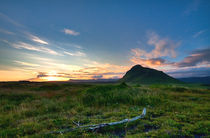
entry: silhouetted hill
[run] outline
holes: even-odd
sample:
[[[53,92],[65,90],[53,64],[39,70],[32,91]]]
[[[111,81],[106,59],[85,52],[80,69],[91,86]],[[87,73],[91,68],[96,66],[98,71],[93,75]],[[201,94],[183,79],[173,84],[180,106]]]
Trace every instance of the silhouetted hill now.
[[[191,83],[195,83],[206,84],[210,84],[210,76],[206,76],[208,77],[196,77],[182,78],[178,78],[179,80],[184,82]]]
[[[154,84],[171,83],[181,83],[180,81],[164,73],[164,72],[149,68],[142,67],[141,65],[135,65],[124,75],[122,79],[120,79],[120,82],[132,83],[137,84]]]

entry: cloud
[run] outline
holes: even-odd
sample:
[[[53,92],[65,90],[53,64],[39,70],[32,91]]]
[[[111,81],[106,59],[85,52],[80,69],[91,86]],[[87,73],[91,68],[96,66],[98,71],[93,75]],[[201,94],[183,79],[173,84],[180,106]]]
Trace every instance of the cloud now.
[[[42,46],[34,46],[30,44],[22,42],[19,42],[17,43],[10,44],[15,48],[20,49],[25,49],[33,51],[37,51],[46,53],[54,55],[62,55],[53,50]]]
[[[7,44],[11,44],[10,43],[9,41],[4,39],[0,39],[0,41],[1,41]]]
[[[79,70],[82,69],[82,66],[75,65],[62,63],[62,61],[52,60],[50,61],[41,61],[43,65],[42,72],[43,70],[46,71],[55,70],[59,72],[71,73],[75,73],[74,72]]]
[[[119,72],[123,72],[127,71],[130,67],[131,66],[122,66],[113,64],[105,63],[101,63],[94,61],[87,60],[86,63],[87,61],[87,63],[83,65],[87,67],[86,71],[88,69],[94,72],[94,71],[102,73],[111,72],[116,72],[114,73]]]
[[[51,59],[51,60],[34,57],[33,59],[38,59],[42,68],[38,68],[35,70],[33,71],[40,72],[44,72],[44,75],[43,75],[39,73],[37,74],[41,77],[61,77],[60,79],[65,76],[59,76],[59,74],[63,74],[67,75],[65,77],[66,79],[68,75],[68,78],[73,79],[94,79],[99,78],[103,79],[118,78],[122,77],[126,71],[131,67],[129,66],[122,66],[105,63],[99,63],[91,60],[85,61],[89,63],[87,64],[74,65],[62,63],[62,61],[54,60]],[[53,76],[52,73],[49,73],[50,70],[54,70],[60,73],[56,73],[56,76]]]
[[[15,21],[6,15],[0,12],[0,18],[14,25],[19,27],[23,27],[24,29],[24,26]]]
[[[21,61],[19,61],[15,60],[14,62],[25,66],[37,67],[41,65],[25,62]]]
[[[0,19],[1,17],[4,21],[5,20],[10,23],[16,26],[23,28],[25,28],[23,25],[17,22],[9,17],[2,13],[0,13]],[[28,33],[25,33],[29,38],[30,39],[35,42],[42,43],[40,44],[45,44],[45,45],[49,43],[45,41],[36,36],[31,34],[27,32]],[[13,35],[15,34],[13,32],[5,31],[7,30],[0,29],[0,33],[1,32],[8,34]]]
[[[17,22],[9,17],[2,13],[0,13],[0,19],[2,19],[14,25],[25,29],[25,28],[26,27],[21,24]],[[27,32],[23,33],[26,34],[29,38],[30,39],[35,42],[37,42],[43,44],[47,44],[49,43],[45,41],[36,36],[31,34]],[[0,29],[0,32],[12,35],[14,35],[14,33],[3,29]]]
[[[175,58],[176,57],[176,53],[175,48],[180,45],[180,42],[174,43],[176,42],[174,42],[168,38],[160,38],[159,35],[154,32],[152,32],[148,34],[149,36],[148,45],[153,45],[154,47],[154,48],[149,54],[148,52],[146,56],[150,58],[152,57],[153,58],[162,57],[166,56]]]
[[[34,35],[27,33],[26,33],[29,38],[29,39],[33,41],[41,44],[48,45],[48,42],[45,41]]]
[[[130,61],[136,64],[140,64],[144,66],[150,67],[154,67],[159,66],[171,64],[167,62],[169,61],[164,60],[163,57],[168,57],[175,58],[177,54],[175,49],[180,45],[180,42],[175,42],[171,40],[168,38],[160,38],[160,36],[154,32],[150,32],[151,33],[148,33],[149,40],[148,38],[147,44],[154,47],[151,51],[148,52],[142,49],[138,48],[131,49],[131,55]]]
[[[193,35],[193,38],[196,38],[205,32],[206,32],[206,30],[202,30],[198,32]]]
[[[167,61],[161,58],[158,58],[144,59],[140,57],[133,57],[129,60],[132,62],[136,64],[141,64],[142,66],[149,67],[158,67],[168,65],[170,64],[165,62]]]
[[[48,72],[39,72],[36,78],[27,79],[30,81],[67,81],[71,78],[69,74],[63,73],[57,73],[51,74],[50,72],[46,73]]]
[[[95,75],[91,77],[94,79],[102,79],[103,77],[103,75]]]
[[[29,58],[32,58],[33,60],[37,60],[40,66],[36,64],[29,63],[24,61],[14,61],[14,62],[24,66],[19,67],[19,71],[20,70],[26,73],[32,73],[32,72],[38,77],[31,77],[30,81],[45,81],[50,79],[51,80],[59,80],[80,79],[102,79],[121,78],[124,74],[130,67],[131,66],[122,66],[111,64],[105,63],[101,63],[90,60],[86,60],[87,64],[82,63],[79,65],[75,65],[62,63],[62,61],[52,59],[48,59],[31,55]],[[58,73],[53,73],[52,71],[56,72]]]
[[[74,45],[74,47],[79,49],[83,49],[83,47],[79,45],[75,44],[72,44],[73,47]]]
[[[180,78],[191,77],[200,77],[209,76],[210,74],[210,68],[208,67],[193,67],[189,68],[183,68],[172,71],[169,71],[166,73],[176,78]]]
[[[122,66],[113,64],[105,63],[100,63],[95,61],[87,60],[86,61],[87,63],[83,65],[86,66],[76,72],[83,75],[81,76],[86,76],[90,78],[91,78],[96,75],[98,76],[100,75],[104,76],[101,78],[106,79],[104,78],[109,79],[114,77],[115,79],[117,75],[119,79],[121,77],[122,77],[128,69],[130,69],[131,66],[130,65],[128,66]]]
[[[15,21],[9,17],[2,13],[0,13],[0,19],[2,19],[18,27],[24,28],[25,30],[25,26],[24,26],[21,24]],[[47,45],[49,43],[45,41],[36,36],[31,34],[27,32],[24,32],[25,36],[26,34],[28,38],[29,36],[29,39],[35,42],[39,42],[38,43]],[[12,32],[1,29],[0,28],[0,32],[6,33],[7,34],[14,35],[14,33]]]
[[[181,78],[179,77],[184,77],[201,76],[209,76],[210,68],[210,48],[204,48],[206,49],[201,49],[192,51],[191,54],[186,57],[182,60],[178,62],[175,62],[167,64],[163,66],[165,70],[166,73],[174,77]]]
[[[65,54],[72,56],[86,56],[86,54],[82,52],[78,51],[75,52],[75,53],[64,51]]]
[[[15,33],[5,30],[0,28],[0,32],[6,34],[10,35],[14,35]]]
[[[180,45],[180,42],[174,42],[168,38],[160,38],[160,36],[153,32],[148,34],[149,38],[147,42],[148,45],[151,45],[155,47],[151,50],[149,52],[139,48],[131,49],[131,54],[130,61],[135,64],[141,64],[142,66],[149,67],[168,72],[168,71],[172,71],[176,72],[178,70],[183,70],[195,68],[210,67],[210,48],[203,49],[191,51],[193,52],[182,60],[181,61],[173,62],[168,61],[166,57],[175,58],[177,54],[175,49]],[[205,31],[200,31],[193,37],[197,37]]]
[[[31,60],[39,62],[39,63],[42,67],[41,70],[38,71],[40,72],[52,70],[55,70],[59,72],[65,72],[67,73],[74,72],[74,71],[82,69],[82,66],[75,65],[63,63],[65,61],[63,60],[59,60],[51,58],[40,57],[37,55],[31,54],[27,54],[27,55]]]
[[[39,72],[37,76],[37,78],[48,77],[59,77],[70,78],[70,74],[66,73],[56,73],[52,74],[51,72],[47,73],[48,72]]]
[[[199,64],[203,64],[205,65],[210,64],[210,48],[205,48],[207,49],[196,50],[192,52],[189,56],[185,57],[182,61],[175,63],[176,66],[181,67],[188,67],[195,66]]]
[[[66,34],[76,36],[78,36],[80,33],[73,30],[68,29],[64,28],[63,32]]]

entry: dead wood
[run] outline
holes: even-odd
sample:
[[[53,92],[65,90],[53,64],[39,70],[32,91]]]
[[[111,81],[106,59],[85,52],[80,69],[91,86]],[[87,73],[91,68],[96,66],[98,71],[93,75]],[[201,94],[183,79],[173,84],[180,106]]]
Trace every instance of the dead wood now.
[[[144,108],[141,115],[135,117],[130,119],[125,119],[120,121],[107,123],[104,123],[92,125],[88,125],[80,126],[79,122],[77,123],[73,121],[73,123],[78,127],[72,128],[70,128],[57,131],[52,131],[48,133],[52,134],[55,133],[60,134],[69,132],[79,129],[85,129],[87,131],[92,131],[108,126],[118,125],[120,124],[132,122],[142,118],[146,115],[146,108]]]

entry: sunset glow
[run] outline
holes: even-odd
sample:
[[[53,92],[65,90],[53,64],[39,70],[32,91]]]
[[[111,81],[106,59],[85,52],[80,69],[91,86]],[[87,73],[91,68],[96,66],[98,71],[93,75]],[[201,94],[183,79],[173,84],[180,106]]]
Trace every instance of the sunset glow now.
[[[59,74],[55,71],[50,71],[47,73],[41,73],[37,76],[38,77],[34,79],[30,79],[30,81],[67,81],[71,78],[67,77],[66,77],[61,74]]]
[[[47,77],[43,77],[43,79],[42,77],[43,81],[68,81],[69,79],[68,78],[58,77],[52,77],[54,76],[50,77],[51,76]]]

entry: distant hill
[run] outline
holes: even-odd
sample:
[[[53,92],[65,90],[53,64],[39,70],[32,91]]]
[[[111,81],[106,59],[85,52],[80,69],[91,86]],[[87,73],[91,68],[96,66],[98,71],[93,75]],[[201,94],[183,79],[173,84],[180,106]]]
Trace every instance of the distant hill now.
[[[74,79],[70,79],[69,81],[75,83],[111,83],[119,81],[117,80],[119,79],[92,79],[86,80],[82,80],[76,79],[78,80]]]
[[[180,81],[164,73],[164,72],[149,68],[142,67],[141,65],[135,65],[124,75],[122,79],[118,80],[121,82],[131,83],[138,84],[155,84],[172,83],[181,83]]]
[[[206,84],[210,84],[210,76],[205,76],[207,77],[196,77],[182,78],[178,78],[179,80],[184,82],[191,83],[195,83]]]

